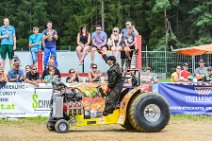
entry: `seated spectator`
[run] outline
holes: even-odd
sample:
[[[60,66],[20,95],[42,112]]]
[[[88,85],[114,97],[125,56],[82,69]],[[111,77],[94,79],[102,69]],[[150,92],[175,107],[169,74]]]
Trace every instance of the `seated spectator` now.
[[[122,34],[119,34],[119,28],[118,27],[114,27],[113,30],[112,34],[111,35],[109,40],[108,38],[108,45],[112,46],[111,47],[111,49],[114,57],[115,55],[116,59],[117,61],[118,59],[119,51],[122,50],[121,46],[120,45],[122,37]]]
[[[125,44],[124,51],[126,56],[128,60],[128,67],[129,69],[131,65],[131,61],[133,54],[133,50],[137,50],[137,47],[135,45],[135,35],[133,34],[133,30],[131,26],[130,28],[129,26],[128,31],[124,36],[124,40]]]
[[[177,66],[176,69],[176,71],[171,74],[171,82],[179,82],[180,74],[181,70],[181,66]]]
[[[207,68],[207,72],[204,77],[203,81],[203,85],[212,85],[212,67],[211,66]]]
[[[54,62],[54,66],[57,67],[58,67],[58,61],[56,60],[56,56],[55,55],[51,55],[49,61],[52,60],[50,61]]]
[[[59,79],[61,77],[60,74],[60,73],[59,69],[56,68],[54,64],[54,60],[49,60],[48,65],[48,67],[43,71],[42,76],[42,80],[44,80],[45,76],[49,75],[50,69],[54,69],[55,71],[55,75],[57,75]]]
[[[92,71],[88,73],[88,81],[91,82],[100,82],[101,80],[101,78],[103,75],[101,72],[97,71],[97,65],[96,64],[92,64],[91,67]]]
[[[131,86],[135,86],[139,84],[138,76],[136,76],[136,72],[139,71],[134,67],[130,68],[128,71],[128,75],[130,75],[131,79],[130,77],[129,84]]]
[[[26,73],[26,75],[25,82],[28,83],[33,84],[37,86],[39,86],[40,81],[41,83],[40,78],[40,74],[39,73],[36,65],[31,65],[30,67],[30,71]]]
[[[30,73],[30,65],[26,65],[25,67],[24,80],[26,77],[26,75],[29,71]]]
[[[67,77],[66,82],[67,83],[80,82],[82,82],[82,78],[80,77],[78,71],[77,73],[74,69],[70,69],[69,72],[69,77]]]
[[[47,75],[45,75],[44,79],[44,83],[50,83],[58,81],[58,75],[56,75],[55,70],[56,69],[52,68],[50,69],[49,70],[49,74]]]
[[[188,63],[184,63],[183,65],[183,69],[180,73],[180,79],[185,82],[189,81],[188,80],[188,77],[192,75],[191,74],[188,70]]]
[[[7,78],[4,73],[3,66],[0,66],[0,83],[2,83],[7,82]]]
[[[19,69],[20,65],[19,61],[15,61],[17,62],[14,62],[13,67],[8,73],[8,81],[11,82],[20,82],[24,81],[24,75],[23,71]]]
[[[77,43],[78,45],[76,49],[76,52],[79,60],[79,64],[82,64],[84,61],[84,59],[90,47],[89,45],[90,45],[91,40],[90,33],[87,31],[86,26],[82,26],[80,29],[80,31],[77,36]]]
[[[149,85],[149,83],[153,84],[158,82],[157,75],[156,74],[151,72],[151,67],[147,67],[145,70],[145,72],[141,72],[140,77],[140,82],[143,83],[148,83]]]
[[[107,35],[103,30],[102,32],[102,27],[99,25],[96,26],[96,31],[92,33],[92,42],[91,57],[91,62],[94,63],[95,53],[96,49],[102,50],[105,51],[107,50],[106,43],[107,45]]]
[[[207,67],[204,66],[204,61],[205,60],[201,59],[199,61],[199,67],[195,69],[195,73],[194,71],[195,76],[198,81],[202,81],[204,79],[205,75],[207,72]]]

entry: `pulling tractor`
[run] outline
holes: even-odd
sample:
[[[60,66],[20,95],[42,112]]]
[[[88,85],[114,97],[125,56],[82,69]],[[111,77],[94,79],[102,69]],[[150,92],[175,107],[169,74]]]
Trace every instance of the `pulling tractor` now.
[[[147,84],[128,87],[123,87],[122,91],[116,103],[114,103],[114,108],[113,113],[106,116],[103,115],[104,108],[105,104],[105,96],[103,92],[106,88],[106,84],[92,83],[80,83],[71,86],[67,86],[62,83],[57,84],[53,84],[53,91],[51,103],[51,111],[49,119],[47,123],[47,129],[50,131],[55,131],[59,133],[64,133],[68,132],[71,127],[95,126],[104,125],[115,124],[119,124],[127,130],[141,131],[148,132],[157,132],[162,130],[167,125],[170,118],[170,112],[169,107],[165,99],[159,94],[152,92],[152,86]]]

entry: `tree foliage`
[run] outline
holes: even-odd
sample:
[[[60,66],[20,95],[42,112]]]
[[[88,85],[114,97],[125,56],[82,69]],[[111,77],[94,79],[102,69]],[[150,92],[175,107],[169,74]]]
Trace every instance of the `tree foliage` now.
[[[58,45],[61,49],[68,49],[67,46],[72,45],[76,46],[76,37],[81,25],[86,25],[91,33],[95,30],[95,25],[101,24],[102,18],[102,2],[104,2],[104,17],[105,31],[109,36],[114,26],[118,26],[121,30],[124,26],[125,21],[130,20],[135,26],[143,38],[143,45],[151,46],[148,50],[160,50],[159,46],[172,46],[175,48],[179,48],[185,46],[198,45],[212,42],[212,4],[211,0],[195,0],[191,1],[187,0],[147,0],[149,1],[141,0],[45,0],[47,1],[39,0],[1,0],[0,7],[0,18],[3,24],[3,18],[7,17],[11,20],[11,24],[15,26],[17,35],[17,46],[20,48],[28,49],[28,38],[32,32],[32,28],[35,26],[39,26],[41,31],[45,29],[46,22],[50,20],[53,22],[54,28],[58,31],[59,37]],[[65,48],[61,46],[66,46]]]

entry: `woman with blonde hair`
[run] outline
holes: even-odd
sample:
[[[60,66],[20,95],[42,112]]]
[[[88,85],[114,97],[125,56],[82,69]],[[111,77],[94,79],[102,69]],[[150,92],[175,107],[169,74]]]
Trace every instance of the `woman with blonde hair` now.
[[[118,59],[119,51],[122,49],[120,45],[122,37],[122,34],[118,33],[120,32],[118,27],[114,27],[111,35],[110,40],[111,43],[108,44],[110,44],[113,55],[114,57],[115,55],[116,59]]]

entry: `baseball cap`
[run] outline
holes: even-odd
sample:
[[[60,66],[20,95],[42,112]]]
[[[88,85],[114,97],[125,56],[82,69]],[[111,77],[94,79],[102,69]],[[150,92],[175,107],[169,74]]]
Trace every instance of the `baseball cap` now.
[[[110,56],[106,59],[108,60],[106,61],[111,60],[115,62],[116,62],[116,58],[114,56]]]
[[[200,59],[199,62],[204,62],[204,60],[202,59]]]
[[[207,69],[207,71],[212,71],[212,67],[210,65]]]
[[[186,63],[183,63],[183,66],[188,66],[188,63],[184,62]]]

